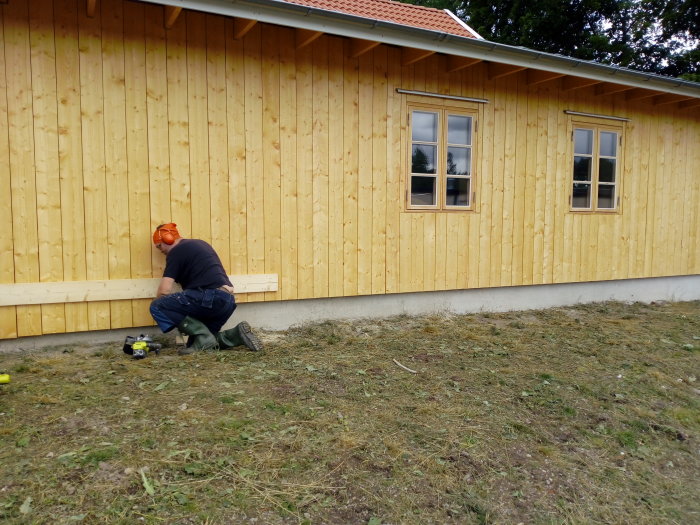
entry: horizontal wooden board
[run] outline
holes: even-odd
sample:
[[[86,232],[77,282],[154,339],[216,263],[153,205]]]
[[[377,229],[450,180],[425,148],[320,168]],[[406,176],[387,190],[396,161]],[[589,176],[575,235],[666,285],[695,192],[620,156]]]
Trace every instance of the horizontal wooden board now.
[[[9,306],[42,304],[88,302],[132,299],[155,298],[160,278],[137,279],[101,280],[87,281],[26,283],[0,284],[0,306]],[[256,275],[234,275],[228,276],[234,285],[236,293],[265,292],[273,292],[278,290],[278,274],[258,274]]]

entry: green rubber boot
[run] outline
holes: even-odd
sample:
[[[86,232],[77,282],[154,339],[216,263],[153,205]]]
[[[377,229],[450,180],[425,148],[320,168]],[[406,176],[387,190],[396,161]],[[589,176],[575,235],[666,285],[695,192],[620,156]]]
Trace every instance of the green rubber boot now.
[[[226,349],[242,345],[253,351],[259,351],[263,349],[263,345],[259,338],[253,333],[249,324],[245,320],[233,328],[219,333],[216,335],[216,339],[221,349]]]
[[[203,323],[191,317],[187,316],[177,327],[180,332],[189,336],[187,346],[179,351],[179,355],[187,355],[202,350],[219,350],[219,345],[215,337]]]

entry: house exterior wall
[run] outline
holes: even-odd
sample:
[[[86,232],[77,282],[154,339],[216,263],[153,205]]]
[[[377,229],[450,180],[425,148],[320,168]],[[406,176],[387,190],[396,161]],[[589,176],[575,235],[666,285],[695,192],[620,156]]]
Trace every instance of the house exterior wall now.
[[[230,274],[279,274],[278,291],[237,295],[238,302],[252,302],[700,274],[700,115],[697,109],[681,111],[675,106],[628,101],[623,94],[596,97],[594,88],[566,90],[562,79],[528,85],[526,71],[492,80],[483,63],[448,74],[447,57],[436,55],[402,67],[400,49],[382,45],[356,58],[350,57],[350,41],[326,35],[297,50],[294,29],[258,24],[240,40],[234,39],[234,20],[184,10],[171,30],[163,29],[163,7],[124,0],[100,0],[95,18],[87,18],[82,0],[11,1],[0,6],[0,130],[0,194],[5,205],[0,208],[0,283],[76,281],[159,277],[163,267],[162,255],[152,248],[150,237],[155,225],[173,220],[185,236],[207,239],[216,248]],[[405,206],[409,157],[408,107],[412,102],[463,104],[477,112],[475,158],[473,211],[414,211]],[[620,210],[613,213],[570,212],[572,118],[565,110],[624,117]],[[150,325],[147,299],[0,307],[0,338]],[[395,92],[397,88],[484,99],[489,103],[448,102]]]

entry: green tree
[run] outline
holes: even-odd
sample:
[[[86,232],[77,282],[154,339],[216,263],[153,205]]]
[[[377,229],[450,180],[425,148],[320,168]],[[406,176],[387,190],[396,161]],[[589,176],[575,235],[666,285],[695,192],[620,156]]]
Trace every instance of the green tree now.
[[[696,0],[511,0],[409,0],[413,4],[449,9],[464,20],[485,39],[506,44],[644,71],[672,76],[683,76],[691,79],[700,74],[700,45],[700,2]]]

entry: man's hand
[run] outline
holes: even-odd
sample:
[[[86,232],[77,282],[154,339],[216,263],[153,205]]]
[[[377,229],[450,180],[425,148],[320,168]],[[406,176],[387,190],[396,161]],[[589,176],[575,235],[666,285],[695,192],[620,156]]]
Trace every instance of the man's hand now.
[[[174,283],[175,282],[173,278],[163,277],[160,282],[157,291],[156,297],[160,297],[171,293]]]

